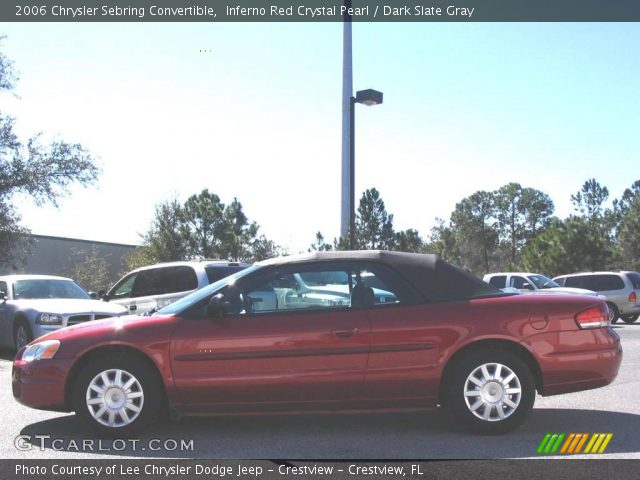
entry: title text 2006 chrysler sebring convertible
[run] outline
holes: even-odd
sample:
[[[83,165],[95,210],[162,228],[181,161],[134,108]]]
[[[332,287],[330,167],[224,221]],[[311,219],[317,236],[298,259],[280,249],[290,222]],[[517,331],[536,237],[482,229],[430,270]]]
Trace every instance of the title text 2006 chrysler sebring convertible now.
[[[319,253],[264,261],[204,288],[148,316],[114,318],[68,327],[38,339],[18,353],[13,366],[13,395],[22,403],[35,408],[76,412],[78,417],[101,430],[124,434],[148,425],[167,407],[182,414],[210,412],[216,414],[242,413],[401,410],[420,409],[442,405],[470,429],[484,433],[502,433],[520,424],[532,408],[536,390],[544,396],[605,386],[615,379],[623,356],[618,336],[609,328],[607,305],[597,298],[573,295],[506,294],[431,255],[370,251]]]

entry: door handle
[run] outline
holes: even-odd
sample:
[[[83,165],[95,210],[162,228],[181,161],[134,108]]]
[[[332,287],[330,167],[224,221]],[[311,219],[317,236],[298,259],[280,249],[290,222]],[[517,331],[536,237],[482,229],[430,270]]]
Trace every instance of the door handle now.
[[[358,328],[354,328],[350,329],[340,329],[332,330],[332,334],[337,337],[340,338],[348,338],[352,337],[358,332]]]
[[[129,310],[131,311],[135,311],[137,310],[137,306],[135,305],[130,305]]]

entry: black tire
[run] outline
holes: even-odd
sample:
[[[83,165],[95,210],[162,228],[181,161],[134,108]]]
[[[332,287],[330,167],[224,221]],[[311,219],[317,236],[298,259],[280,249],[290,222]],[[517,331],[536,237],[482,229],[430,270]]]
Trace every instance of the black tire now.
[[[638,319],[639,315],[637,314],[633,315],[626,315],[621,317],[624,322],[628,324],[632,324],[633,323]]]
[[[165,403],[165,391],[157,373],[151,365],[133,356],[106,357],[104,356],[90,361],[79,373],[73,389],[73,403],[77,418],[92,429],[109,436],[117,435],[123,437],[147,428],[156,420]],[[121,386],[125,386],[132,377],[136,381],[126,391],[116,388],[118,371],[120,371]],[[103,396],[89,389],[93,381],[94,385],[106,385]],[[118,411],[118,406],[122,402],[121,408],[130,419],[129,424]],[[102,373],[113,383],[108,384],[102,381]],[[113,411],[114,425],[109,425],[111,411]],[[90,406],[88,396],[98,403]],[[100,410],[104,406],[106,410],[98,417]],[[106,408],[110,400],[112,408]],[[129,396],[137,398],[124,398]],[[142,396],[137,395],[141,392]]]
[[[487,435],[501,434],[513,430],[524,422],[533,407],[535,396],[535,385],[532,374],[524,361],[516,354],[503,350],[475,351],[466,355],[457,362],[452,371],[452,375],[447,385],[446,398],[446,405],[456,421],[472,432]],[[478,395],[466,396],[465,390],[471,391],[477,388]],[[519,387],[520,393],[506,394],[505,385],[514,392]],[[484,382],[485,376],[481,369],[482,365],[486,367],[489,378]],[[481,388],[471,380],[471,376],[485,385]],[[503,381],[510,380],[505,384],[495,380],[496,372]],[[495,394],[495,402],[488,399]],[[514,379],[509,380],[511,373],[515,375]],[[500,419],[499,407],[504,418]],[[482,379],[475,376],[476,373],[482,375]],[[487,410],[489,419],[485,419]],[[516,405],[514,409],[510,404]],[[476,406],[478,401],[480,406]]]
[[[24,346],[29,343],[33,340],[33,335],[30,327],[28,323],[25,319],[19,319],[14,323],[13,340],[13,344],[17,352]]]
[[[615,324],[620,316],[619,311],[617,307],[614,303],[610,302],[606,302],[609,309],[609,316],[610,324]]]

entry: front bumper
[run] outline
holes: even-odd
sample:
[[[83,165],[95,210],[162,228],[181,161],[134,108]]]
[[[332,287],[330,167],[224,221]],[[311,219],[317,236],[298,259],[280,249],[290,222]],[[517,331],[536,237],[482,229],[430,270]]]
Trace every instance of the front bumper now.
[[[65,404],[65,385],[67,374],[71,367],[71,360],[59,359],[37,360],[29,363],[19,360],[22,352],[19,352],[13,363],[12,376],[12,389],[14,398],[20,403],[31,408],[59,411],[69,411]]]

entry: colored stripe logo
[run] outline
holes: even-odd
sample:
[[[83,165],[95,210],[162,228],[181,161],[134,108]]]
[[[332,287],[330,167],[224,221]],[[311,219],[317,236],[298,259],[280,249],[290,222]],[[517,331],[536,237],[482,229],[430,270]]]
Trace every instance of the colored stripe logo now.
[[[573,454],[600,454],[604,453],[613,436],[613,433],[547,433],[542,440],[537,449],[538,455]]]

